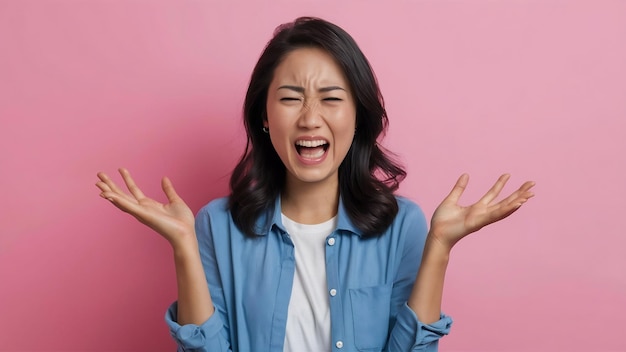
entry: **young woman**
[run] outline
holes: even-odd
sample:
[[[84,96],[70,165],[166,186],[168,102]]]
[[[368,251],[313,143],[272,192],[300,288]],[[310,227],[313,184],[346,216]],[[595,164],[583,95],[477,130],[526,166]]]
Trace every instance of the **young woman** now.
[[[387,127],[387,118],[379,88],[370,65],[352,38],[337,26],[317,18],[302,18],[278,28],[262,54],[252,74],[244,105],[244,123],[248,138],[247,148],[231,176],[231,196],[210,202],[195,217],[165,177],[161,184],[169,202],[163,205],[145,196],[125,169],[119,169],[130,195],[121,189],[104,173],[98,173],[101,196],[161,234],[173,247],[179,299],[169,309],[165,318],[181,351],[436,351],[439,338],[448,333],[452,320],[440,312],[444,277],[451,249],[460,239],[484,226],[509,216],[531,197],[532,182],[527,182],[502,201],[494,202],[510,176],[504,174],[478,202],[465,208],[456,204],[468,182],[468,175],[462,175],[432,216],[429,230],[421,209],[411,201],[393,194],[406,174],[376,142]]]

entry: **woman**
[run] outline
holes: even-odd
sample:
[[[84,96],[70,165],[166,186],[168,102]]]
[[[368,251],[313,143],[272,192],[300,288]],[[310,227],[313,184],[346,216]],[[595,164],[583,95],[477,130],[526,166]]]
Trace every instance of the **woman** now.
[[[106,174],[98,173],[101,196],[164,236],[173,247],[179,299],[169,309],[165,318],[181,351],[436,351],[438,339],[449,331],[452,320],[440,312],[444,278],[451,248],[464,236],[513,213],[532,196],[530,181],[502,201],[494,202],[509,177],[503,174],[481,200],[466,208],[456,204],[468,183],[468,176],[463,174],[432,216],[430,231],[418,205],[393,193],[406,174],[376,142],[387,127],[387,117],[376,79],[364,55],[350,36],[340,28],[321,19],[302,18],[278,28],[262,54],[252,74],[244,106],[244,122],[248,137],[247,149],[231,175],[231,196],[210,202],[195,218],[166,177],[161,184],[169,202],[163,205],[143,195],[126,169],[119,170],[130,194],[120,189]]]

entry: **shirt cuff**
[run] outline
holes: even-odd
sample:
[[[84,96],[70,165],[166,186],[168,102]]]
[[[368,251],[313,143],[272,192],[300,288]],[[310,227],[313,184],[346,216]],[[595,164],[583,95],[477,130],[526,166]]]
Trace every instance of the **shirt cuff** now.
[[[397,315],[396,328],[399,331],[395,331],[406,338],[406,341],[413,341],[412,349],[419,350],[424,348],[433,343],[435,343],[442,337],[449,333],[453,322],[451,318],[443,313],[440,314],[440,320],[430,324],[425,324],[418,320],[418,318],[414,311],[405,303]]]
[[[190,324],[181,325],[176,322],[177,314],[177,302],[175,302],[167,309],[165,316],[165,320],[170,330],[170,333],[178,345],[186,349],[196,349],[204,347],[207,345],[207,340],[214,340],[217,334],[219,334],[224,324],[216,310],[209,319],[200,325]]]

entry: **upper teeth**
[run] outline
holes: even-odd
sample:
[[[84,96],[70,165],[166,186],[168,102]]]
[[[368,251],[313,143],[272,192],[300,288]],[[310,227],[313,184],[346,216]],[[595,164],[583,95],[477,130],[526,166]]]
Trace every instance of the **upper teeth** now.
[[[306,147],[317,147],[321,145],[327,144],[327,142],[323,140],[298,140],[297,142],[296,140],[296,145]]]

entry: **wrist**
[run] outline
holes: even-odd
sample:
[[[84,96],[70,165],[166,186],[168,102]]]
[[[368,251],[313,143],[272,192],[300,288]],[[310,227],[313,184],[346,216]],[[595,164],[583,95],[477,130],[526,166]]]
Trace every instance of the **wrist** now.
[[[449,260],[452,245],[442,242],[438,236],[429,233],[425,244],[424,251],[423,255],[426,260],[438,262],[446,264]]]
[[[171,243],[174,256],[175,260],[180,260],[185,258],[194,257],[199,255],[199,248],[197,240],[195,236],[185,236],[174,243]]]

